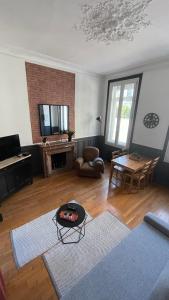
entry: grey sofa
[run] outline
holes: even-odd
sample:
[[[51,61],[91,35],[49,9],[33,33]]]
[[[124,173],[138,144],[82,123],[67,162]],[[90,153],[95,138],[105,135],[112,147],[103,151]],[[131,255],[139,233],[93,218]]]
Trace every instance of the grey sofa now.
[[[144,222],[136,228],[115,248],[99,263],[72,288],[67,295],[62,298],[64,300],[141,300],[169,300],[169,224],[162,221],[153,214],[150,213],[144,217]]]

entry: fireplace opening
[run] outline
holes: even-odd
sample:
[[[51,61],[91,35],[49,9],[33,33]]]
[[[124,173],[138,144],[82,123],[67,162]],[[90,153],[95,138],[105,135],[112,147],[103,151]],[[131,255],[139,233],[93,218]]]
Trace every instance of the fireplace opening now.
[[[54,170],[60,168],[58,169],[65,168],[66,166],[66,153],[59,153],[57,154],[53,154],[51,157],[52,165],[52,169]]]

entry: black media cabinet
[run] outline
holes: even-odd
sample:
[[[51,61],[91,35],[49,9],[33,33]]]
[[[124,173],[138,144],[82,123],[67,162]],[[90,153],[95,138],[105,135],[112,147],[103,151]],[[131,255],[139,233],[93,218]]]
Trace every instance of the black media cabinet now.
[[[15,156],[15,157],[10,158],[3,161],[0,161],[0,202],[5,198],[14,192],[20,189],[27,184],[32,184],[33,180],[32,174],[32,170],[31,155],[29,155],[25,157],[24,156],[20,157]]]

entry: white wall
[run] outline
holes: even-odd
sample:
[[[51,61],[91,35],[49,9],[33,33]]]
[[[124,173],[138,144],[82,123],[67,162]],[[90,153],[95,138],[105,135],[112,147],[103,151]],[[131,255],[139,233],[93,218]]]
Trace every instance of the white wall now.
[[[107,82],[111,79],[136,74],[143,72],[143,77],[139,99],[135,125],[133,138],[133,142],[137,144],[146,146],[158,149],[163,149],[164,144],[169,124],[169,64],[167,61],[166,64],[154,66],[151,66],[149,70],[148,67],[142,69],[140,68],[126,72],[122,74],[115,74],[107,76],[106,81],[106,87],[104,100],[103,107],[103,111],[105,111],[106,103]],[[160,123],[156,128],[152,129],[147,129],[143,124],[143,119],[145,115],[150,112],[154,112],[158,114],[160,118]]]
[[[134,132],[133,141],[134,143],[143,145],[158,149],[163,149],[164,144],[168,128],[169,122],[169,97],[168,99],[169,91],[169,68],[167,69],[160,69],[147,72],[144,73],[138,106],[138,111],[136,119],[136,123]],[[153,112],[158,113],[160,120],[159,125],[153,129],[147,129],[143,124],[143,119],[146,113]]]
[[[25,66],[25,62],[24,58],[20,58],[13,56],[4,54],[0,54],[0,136],[4,136],[18,133],[21,141],[21,145],[28,145],[32,144],[32,135],[28,99]],[[79,138],[97,135],[99,132],[99,125],[95,118],[100,114],[100,104],[102,99],[101,92],[103,96],[102,84],[103,80],[99,77],[79,72],[76,72],[75,95],[75,124],[76,138]]]
[[[76,76],[75,100],[75,121],[76,135],[75,133],[76,138],[86,137],[90,136],[94,136],[100,134],[100,130],[98,121],[96,121],[96,117],[100,115],[101,111],[101,100],[102,102],[104,96],[102,87],[103,83],[103,79],[98,77],[91,76],[78,73]]]
[[[30,120],[29,109],[26,80],[25,67],[24,60],[7,55],[0,54],[0,136],[12,135],[18,133],[20,137],[21,145],[28,145],[32,143],[32,138]]]

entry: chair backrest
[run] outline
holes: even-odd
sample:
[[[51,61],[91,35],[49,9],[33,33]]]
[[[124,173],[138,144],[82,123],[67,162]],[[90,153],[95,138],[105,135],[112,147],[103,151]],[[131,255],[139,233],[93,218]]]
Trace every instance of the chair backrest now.
[[[150,172],[152,172],[156,166],[160,158],[161,157],[156,157],[158,158],[153,159],[150,167]]]
[[[152,161],[150,161],[146,163],[141,171],[142,174],[146,175],[148,173],[152,163]]]
[[[99,157],[99,149],[95,147],[89,146],[85,148],[83,154],[83,156],[84,160],[88,162],[88,161],[92,161],[96,158]]]
[[[114,159],[120,156],[121,156],[122,150],[116,150],[112,152],[112,159]]]
[[[125,150],[122,150],[120,154],[120,156],[123,156],[128,154],[128,152],[125,148]]]

